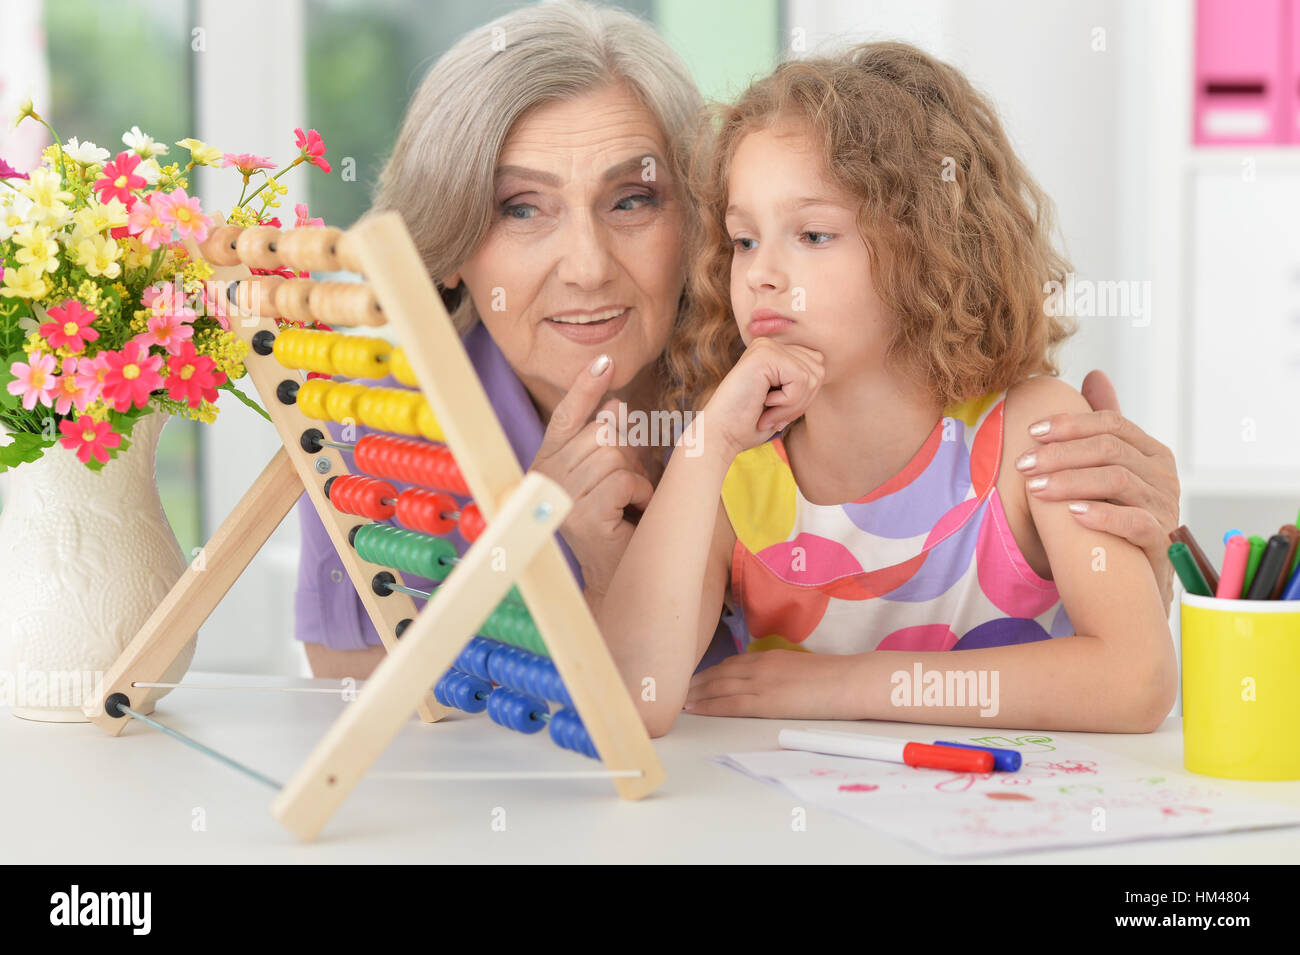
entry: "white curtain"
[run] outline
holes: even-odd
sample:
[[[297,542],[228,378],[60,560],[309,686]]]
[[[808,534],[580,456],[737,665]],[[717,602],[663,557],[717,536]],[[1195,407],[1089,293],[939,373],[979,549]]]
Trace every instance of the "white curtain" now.
[[[38,124],[28,120],[15,131],[10,127],[21,103],[30,96],[37,111],[48,117],[50,110],[50,82],[47,55],[47,46],[43,20],[44,0],[6,0],[0,7],[0,156],[20,172],[28,172],[38,164],[41,152],[49,143],[49,133]]]

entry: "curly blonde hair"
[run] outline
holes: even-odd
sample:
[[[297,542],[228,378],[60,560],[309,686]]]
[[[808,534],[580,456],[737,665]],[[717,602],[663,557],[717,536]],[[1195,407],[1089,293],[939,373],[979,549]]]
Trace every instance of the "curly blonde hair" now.
[[[959,71],[904,42],[858,44],[839,55],[782,63],[771,76],[753,83],[732,106],[714,107],[712,142],[698,153],[690,175],[699,213],[691,237],[688,314],[668,347],[669,407],[697,408],[745,350],[730,305],[731,244],[725,225],[730,163],[744,135],[790,117],[806,119],[819,139],[827,175],[861,200],[856,222],[871,251],[871,274],[877,294],[896,318],[887,357],[946,406],[1011,386],[1037,373],[1059,375],[1054,352],[1076,327],[1045,309],[1046,282],[1063,282],[1070,265],[1053,245],[1054,207],[1015,154],[991,104]]]

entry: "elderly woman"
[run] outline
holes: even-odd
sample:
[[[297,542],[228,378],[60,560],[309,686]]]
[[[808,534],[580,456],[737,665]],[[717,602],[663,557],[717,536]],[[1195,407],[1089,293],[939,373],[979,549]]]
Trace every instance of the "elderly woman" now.
[[[686,67],[652,27],[625,12],[580,3],[528,6],[469,33],[434,65],[414,95],[372,208],[400,210],[445,302],[522,467],[541,471],[563,486],[576,503],[561,529],[561,545],[590,604],[596,609],[632,534],[634,516],[648,504],[667,448],[614,446],[600,440],[593,418],[601,408],[647,412],[660,407],[667,376],[662,354],[684,313],[684,237],[690,213],[683,177],[702,100]],[[1171,452],[1121,416],[1107,378],[1093,371],[1082,388],[1096,412],[1054,417],[1028,475],[1051,475],[1037,495],[1046,500],[1094,500],[1083,522],[1132,541],[1148,553],[1168,606],[1173,578],[1164,551],[1168,533],[1177,523],[1179,489]],[[304,495],[299,509],[303,538],[296,607],[297,635],[317,676],[366,676],[385,651],[313,507]],[[706,663],[731,648],[725,617]],[[434,582],[411,577],[410,586],[431,590]]]

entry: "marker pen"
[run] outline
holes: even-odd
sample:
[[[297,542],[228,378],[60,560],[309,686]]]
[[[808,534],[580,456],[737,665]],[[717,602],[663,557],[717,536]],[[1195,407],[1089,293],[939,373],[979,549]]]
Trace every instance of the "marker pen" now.
[[[986,751],[975,752],[967,750],[851,733],[782,729],[779,734],[779,745],[783,748],[834,755],[873,759],[905,764],[918,767],[944,769],[962,772],[992,772],[994,767],[994,755]]]

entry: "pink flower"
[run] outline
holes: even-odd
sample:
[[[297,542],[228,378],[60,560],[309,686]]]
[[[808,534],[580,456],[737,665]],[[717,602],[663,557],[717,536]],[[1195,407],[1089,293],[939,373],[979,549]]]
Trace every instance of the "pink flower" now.
[[[147,183],[143,177],[136,175],[134,171],[141,161],[141,156],[131,151],[123,151],[112,161],[105,166],[102,177],[93,184],[93,188],[99,195],[101,202],[106,204],[111,198],[116,198],[129,207],[133,198],[130,190],[143,188]]]
[[[95,401],[102,395],[105,379],[109,370],[107,359],[107,353],[102,353],[93,358],[84,357],[80,358],[76,372],[76,386],[84,395],[85,404]]]
[[[30,178],[28,174],[19,172],[0,157],[0,179],[22,179],[26,180]]]
[[[176,401],[186,401],[193,408],[199,407],[204,399],[213,403],[218,397],[217,387],[226,381],[225,373],[216,369],[215,362],[209,356],[197,354],[192,342],[185,342],[178,353],[169,360],[166,384],[169,398]]]
[[[97,313],[84,308],[79,301],[68,299],[60,306],[50,307],[46,314],[55,320],[40,325],[39,330],[53,348],[65,347],[75,352],[83,351],[87,343],[95,341],[100,337],[96,329],[89,327],[98,317]]]
[[[217,321],[223,330],[229,331],[230,327],[229,318],[230,303],[222,288],[223,283],[205,282],[203,286],[203,299],[204,315]]]
[[[23,408],[31,411],[38,401],[46,407],[52,406],[52,395],[58,384],[55,374],[55,357],[51,354],[37,353],[32,354],[30,363],[14,362],[9,369],[15,380],[8,382],[8,390],[10,394],[21,395]]]
[[[92,455],[100,463],[106,463],[110,457],[108,450],[119,447],[123,438],[120,434],[112,431],[109,421],[97,422],[84,414],[75,421],[69,418],[61,421],[59,427],[64,436],[59,439],[62,446],[70,450],[75,449],[78,458],[84,465]]]
[[[104,380],[103,398],[114,403],[115,410],[122,412],[134,407],[144,407],[153,391],[161,386],[163,378],[159,372],[164,357],[152,355],[137,341],[128,341],[120,352],[104,352],[109,368]]]
[[[151,249],[156,249],[164,242],[171,241],[172,227],[162,216],[172,200],[162,192],[153,192],[145,199],[138,202],[131,208],[128,225],[131,234],[136,235]]]
[[[206,239],[212,221],[201,212],[201,203],[199,197],[188,197],[183,189],[177,188],[170,195],[168,205],[160,211],[160,217],[164,223],[174,224],[180,237],[192,236],[197,243]]]
[[[324,223],[322,218],[308,218],[309,212],[306,204],[299,203],[294,206],[297,219],[295,227],[323,227]]]
[[[299,149],[303,158],[310,164],[316,165],[326,173],[331,172],[331,166],[323,157],[326,151],[326,147],[318,132],[314,129],[309,130],[305,135],[301,128],[296,128],[294,132],[296,137],[296,145]]]
[[[192,309],[184,308],[177,311],[161,313],[155,312],[147,321],[148,330],[134,336],[131,340],[137,342],[146,349],[155,346],[161,346],[171,355],[177,354],[183,342],[192,338],[194,330],[190,323],[196,319],[197,315]]]
[[[66,356],[63,362],[62,376],[57,379],[57,384],[54,394],[54,409],[58,415],[67,415],[71,407],[75,407],[77,411],[83,411],[89,402],[81,377],[77,372],[79,362],[88,360],[74,356]]]
[[[268,157],[262,157],[247,153],[242,154],[224,153],[223,167],[235,166],[243,175],[248,176],[258,169],[274,169],[274,163]]]
[[[150,309],[154,315],[165,314],[171,310],[174,294],[174,284],[169,282],[157,282],[144,289],[141,294],[141,301],[143,306]]]

